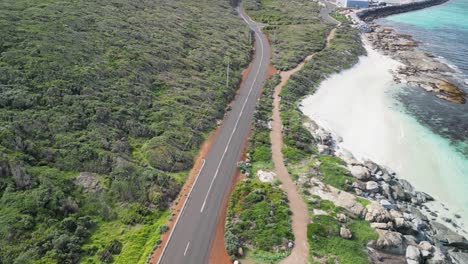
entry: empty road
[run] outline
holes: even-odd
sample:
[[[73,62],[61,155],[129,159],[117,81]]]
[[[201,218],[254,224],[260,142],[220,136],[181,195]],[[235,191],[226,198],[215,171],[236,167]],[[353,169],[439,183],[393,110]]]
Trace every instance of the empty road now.
[[[240,88],[237,96],[232,105],[232,109],[226,116],[218,134],[205,158],[205,162],[196,180],[190,193],[165,246],[158,263],[163,264],[204,264],[208,262],[210,251],[210,246],[215,234],[221,204],[224,196],[229,187],[236,168],[236,164],[240,157],[244,140],[247,136],[257,100],[261,92],[262,84],[266,77],[268,67],[270,60],[270,49],[268,41],[261,32],[260,25],[249,19],[242,10],[238,9],[240,17],[248,24],[255,36],[255,53],[250,72]]]

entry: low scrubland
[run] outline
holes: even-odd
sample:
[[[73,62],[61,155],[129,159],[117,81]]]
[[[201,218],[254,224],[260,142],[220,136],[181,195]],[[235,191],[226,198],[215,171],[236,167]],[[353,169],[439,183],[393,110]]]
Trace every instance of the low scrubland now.
[[[233,258],[248,257],[252,262],[267,263],[275,263],[289,255],[288,241],[294,240],[291,224],[291,215],[286,194],[278,185],[279,181],[267,182],[260,182],[256,174],[258,170],[273,170],[269,125],[272,113],[272,99],[275,86],[279,83],[279,75],[275,75],[268,79],[265,83],[262,95],[257,103],[247,151],[249,157],[247,162],[242,162],[239,166],[247,177],[239,181],[231,194],[227,214],[225,236],[225,245],[229,255]],[[239,248],[242,248],[243,255],[239,255]]]
[[[234,96],[240,80],[240,73],[250,61],[251,47],[249,30],[235,12],[229,1],[219,0],[196,1],[92,0],[88,1],[54,0],[5,0],[0,2],[0,263],[96,263],[100,262],[143,263],[163,232],[165,224],[169,219],[168,207],[178,193],[201,143],[223,115],[227,104]],[[226,86],[226,69],[229,64],[231,78]]]
[[[336,29],[333,39],[331,39],[329,46],[316,54],[313,59],[305,64],[302,70],[291,76],[287,84],[283,88],[281,92],[281,116],[284,128],[283,130],[284,148],[283,153],[287,162],[294,164],[303,159],[307,158],[312,154],[317,153],[314,140],[311,134],[303,124],[306,118],[299,109],[299,101],[304,97],[315,92],[322,81],[332,74],[340,72],[341,70],[349,68],[357,62],[359,56],[365,54],[358,31],[345,23]]]
[[[278,70],[288,70],[293,68],[305,58],[312,53],[320,50],[324,48],[324,41],[331,27],[322,22],[318,17],[321,7],[318,2],[306,0],[293,0],[289,1],[275,0],[244,0],[243,6],[249,15],[258,22],[265,24],[264,31],[268,36],[272,44],[272,63]]]

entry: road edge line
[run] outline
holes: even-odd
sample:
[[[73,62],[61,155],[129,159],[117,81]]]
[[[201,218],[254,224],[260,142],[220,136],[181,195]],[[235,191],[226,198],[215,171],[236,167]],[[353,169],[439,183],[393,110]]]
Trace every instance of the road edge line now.
[[[192,192],[195,186],[198,181],[200,175],[203,170],[205,165],[206,159],[203,159],[203,163],[201,168],[197,175],[195,180],[187,197],[185,200],[181,211],[177,217],[177,219],[172,229],[165,245],[162,251],[159,259],[157,263],[160,264],[164,257],[164,254],[170,241],[175,230],[179,221],[185,210],[186,206],[187,203],[190,198]]]

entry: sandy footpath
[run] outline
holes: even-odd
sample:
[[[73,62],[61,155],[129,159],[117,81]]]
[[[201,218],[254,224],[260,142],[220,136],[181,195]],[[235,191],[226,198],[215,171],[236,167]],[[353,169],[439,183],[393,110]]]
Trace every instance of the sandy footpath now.
[[[272,146],[272,157],[275,168],[275,172],[277,176],[282,182],[281,187],[286,193],[289,201],[289,205],[292,212],[292,228],[295,239],[293,248],[289,256],[279,263],[283,264],[298,264],[309,263],[308,259],[309,253],[309,247],[307,239],[307,226],[310,222],[308,208],[304,201],[295,184],[289,174],[285,165],[282,150],[283,145],[282,124],[280,113],[280,96],[281,90],[287,82],[291,76],[299,71],[304,67],[305,63],[311,60],[317,53],[308,56],[308,57],[294,69],[280,73],[281,81],[279,85],[275,87],[274,92],[272,130],[270,135]],[[326,41],[326,47],[328,47],[330,41],[333,37],[336,29],[333,29],[329,34]]]

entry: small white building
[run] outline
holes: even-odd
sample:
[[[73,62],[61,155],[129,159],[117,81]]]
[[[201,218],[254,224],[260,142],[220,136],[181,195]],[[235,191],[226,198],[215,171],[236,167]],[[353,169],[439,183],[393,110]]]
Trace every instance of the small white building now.
[[[336,2],[338,6],[350,8],[365,8],[369,7],[369,1],[367,0],[337,0],[337,2]]]

